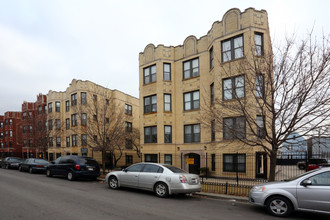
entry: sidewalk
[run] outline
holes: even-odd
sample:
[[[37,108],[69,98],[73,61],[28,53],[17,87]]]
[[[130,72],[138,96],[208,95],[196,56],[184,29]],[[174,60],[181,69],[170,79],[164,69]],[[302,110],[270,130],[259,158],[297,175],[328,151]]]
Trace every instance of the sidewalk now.
[[[216,199],[220,199],[231,200],[233,202],[248,202],[248,198],[247,197],[243,197],[231,195],[220,194],[212,193],[202,192],[194,193],[194,194],[200,196],[204,196],[208,198]],[[99,176],[98,181],[102,181],[105,182],[105,179]]]

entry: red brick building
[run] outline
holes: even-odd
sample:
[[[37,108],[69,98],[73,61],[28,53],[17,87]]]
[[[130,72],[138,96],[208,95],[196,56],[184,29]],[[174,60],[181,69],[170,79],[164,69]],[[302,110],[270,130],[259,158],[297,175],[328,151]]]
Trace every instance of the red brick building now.
[[[22,105],[22,140],[23,146],[22,150],[23,158],[43,158],[47,153],[47,138],[46,119],[47,115],[46,114],[46,105],[47,99],[46,95],[38,94],[36,102],[24,102]]]
[[[7,112],[3,115],[5,116],[0,116],[0,157],[5,157],[9,156],[22,157],[22,113],[20,112]]]

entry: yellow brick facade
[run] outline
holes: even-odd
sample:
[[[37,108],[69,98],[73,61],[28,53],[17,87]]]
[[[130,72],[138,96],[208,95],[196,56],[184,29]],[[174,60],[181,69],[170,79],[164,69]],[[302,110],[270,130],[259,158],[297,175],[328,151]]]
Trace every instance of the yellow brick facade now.
[[[67,155],[74,155],[94,157],[101,165],[102,161],[102,156],[100,152],[92,149],[89,145],[91,145],[91,141],[87,137],[87,146],[82,146],[81,134],[86,134],[86,129],[90,129],[90,121],[92,121],[93,115],[89,114],[87,109],[91,106],[95,104],[96,98],[98,103],[103,103],[111,96],[116,106],[120,111],[125,112],[125,105],[131,106],[132,114],[126,114],[127,116],[126,121],[132,123],[133,128],[139,129],[139,103],[138,99],[117,90],[111,90],[91,82],[73,79],[67,90],[62,92],[50,91],[47,95],[48,108],[47,123],[49,128],[49,123],[53,124],[52,129],[49,130],[49,137],[52,143],[50,145],[48,149],[48,157],[50,161],[60,156]],[[116,166],[126,166],[126,156],[128,155],[132,156],[133,163],[141,161],[140,159],[135,151],[125,149],[122,157]],[[87,113],[87,126],[81,126],[81,113],[83,112]],[[72,115],[77,113],[77,125],[72,127]],[[72,135],[77,135],[77,142],[76,146],[73,146],[72,141]],[[86,103],[82,105],[82,93],[86,94]],[[55,120],[60,120],[60,128],[58,129],[56,124]],[[73,105],[72,97],[75,93],[76,102]],[[67,137],[70,137],[70,147],[67,146]],[[61,141],[58,146],[55,139],[59,137]],[[60,103],[60,107],[59,112],[56,108],[56,103]],[[69,129],[67,128],[66,121],[68,118],[70,123]],[[53,109],[50,111],[50,106]],[[69,106],[67,108],[67,102]]]
[[[189,36],[184,40],[183,45],[173,46],[160,45],[156,47],[152,44],[147,45],[139,55],[140,117],[141,144],[144,161],[156,160],[161,163],[169,162],[171,156],[171,164],[192,172],[198,172],[198,168],[207,167],[211,170],[212,164],[215,169],[210,173],[215,176],[228,175],[236,175],[231,172],[224,172],[223,166],[224,154],[234,154],[239,153],[253,155],[253,157],[246,157],[246,162],[253,165],[245,170],[246,178],[256,178],[256,152],[264,151],[259,147],[244,146],[243,142],[223,140],[223,132],[216,132],[215,141],[211,141],[211,135],[210,128],[203,127],[200,123],[201,119],[205,113],[204,108],[208,103],[210,95],[210,85],[214,82],[214,98],[223,98],[222,79],[241,74],[233,64],[242,60],[243,58],[225,62],[223,60],[222,42],[237,36],[243,36],[244,57],[249,57],[249,53],[254,50],[254,33],[260,33],[263,38],[263,51],[271,51],[267,12],[263,10],[258,11],[250,7],[243,12],[235,8],[226,12],[221,21],[215,21],[206,35],[198,39],[194,36]],[[185,143],[184,136],[184,126],[200,124],[200,140],[196,143]],[[184,106],[184,95],[188,93],[194,95],[193,91],[199,91],[200,107],[194,110],[185,111]],[[184,78],[184,66],[186,62],[198,59],[198,76]],[[144,140],[146,128],[157,126],[157,143],[148,143]],[[145,112],[145,102],[152,100],[152,96],[156,96],[157,102],[157,111]],[[172,143],[165,143],[164,132],[164,126],[172,126]],[[164,111],[164,94],[171,94],[171,111]],[[164,80],[164,64],[170,64],[171,70],[171,80]],[[267,175],[267,162],[261,159],[263,164],[261,173]],[[214,66],[210,69],[210,50],[213,50]],[[156,65],[156,79],[152,81],[152,67]],[[194,158],[194,165],[187,164],[187,158]],[[249,100],[249,92],[245,90],[245,98]],[[151,79],[145,79],[149,71]],[[250,110],[257,115],[255,108]],[[226,113],[228,117],[231,113]]]

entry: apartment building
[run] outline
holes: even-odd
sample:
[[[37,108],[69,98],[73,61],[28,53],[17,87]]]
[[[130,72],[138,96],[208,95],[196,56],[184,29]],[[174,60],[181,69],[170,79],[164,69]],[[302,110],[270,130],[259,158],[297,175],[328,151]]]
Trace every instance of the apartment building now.
[[[23,158],[47,158],[47,150],[48,146],[46,125],[47,109],[47,99],[46,95],[38,94],[36,102],[23,102],[22,107],[22,144],[23,144],[22,148]]]
[[[74,155],[95,157],[100,164],[104,159],[110,167],[114,165],[115,160],[118,160],[116,166],[126,166],[140,161],[140,155],[136,149],[132,146],[132,140],[127,139],[125,143],[116,143],[116,150],[110,152],[111,145],[105,152],[106,156],[102,159],[102,155],[101,151],[105,149],[102,144],[106,145],[110,143],[114,145],[113,141],[116,130],[110,130],[114,126],[118,126],[118,131],[120,126],[113,124],[116,122],[124,123],[125,131],[129,133],[139,129],[139,103],[138,99],[117,90],[111,90],[91,82],[73,79],[67,90],[62,92],[50,91],[47,95],[47,122],[49,146],[48,151],[49,160],[51,161],[63,155]]]
[[[10,156],[21,157],[22,155],[22,145],[21,141],[22,135],[22,123],[22,113],[20,112],[5,112],[4,116],[0,116],[0,158]]]
[[[261,147],[244,145],[240,140],[233,140],[231,133],[227,129],[229,125],[236,128],[242,135],[246,135],[247,127],[243,117],[239,115],[231,115],[230,111],[224,109],[223,124],[219,130],[214,129],[218,126],[211,121],[209,127],[202,122],[208,112],[206,108],[214,108],[221,112],[221,106],[214,105],[214,100],[219,99],[234,106],[237,98],[254,104],[254,100],[249,98],[253,92],[261,92],[264,88],[262,82],[256,84],[256,90],[248,91],[245,80],[248,72],[241,72],[236,64],[241,63],[251,55],[263,56],[264,52],[271,49],[267,14],[265,10],[258,11],[253,8],[249,8],[242,12],[234,7],[224,14],[221,21],[215,21],[206,35],[198,39],[194,36],[189,36],[184,40],[183,45],[169,46],[148,44],[139,56],[140,114],[141,147],[143,161],[156,162],[175,165],[193,173],[199,173],[200,168],[207,167],[213,176],[230,175],[234,176],[239,172],[249,178],[266,178],[269,161]],[[263,118],[252,108],[250,113],[255,114],[257,120]],[[253,164],[251,168],[247,169],[246,163]],[[260,125],[261,129],[265,124],[261,119]]]

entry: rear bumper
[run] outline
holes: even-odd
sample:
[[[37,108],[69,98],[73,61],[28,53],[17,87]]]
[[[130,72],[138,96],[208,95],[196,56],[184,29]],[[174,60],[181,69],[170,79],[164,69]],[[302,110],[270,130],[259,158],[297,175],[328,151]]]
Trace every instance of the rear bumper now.
[[[96,178],[100,176],[100,172],[96,172],[84,171],[74,171],[74,173],[73,173],[75,177],[90,178]]]
[[[185,193],[189,193],[200,192],[201,190],[201,185],[199,184],[191,185],[184,183],[180,183],[182,184],[176,184],[173,186],[171,186],[170,193],[172,194]]]

